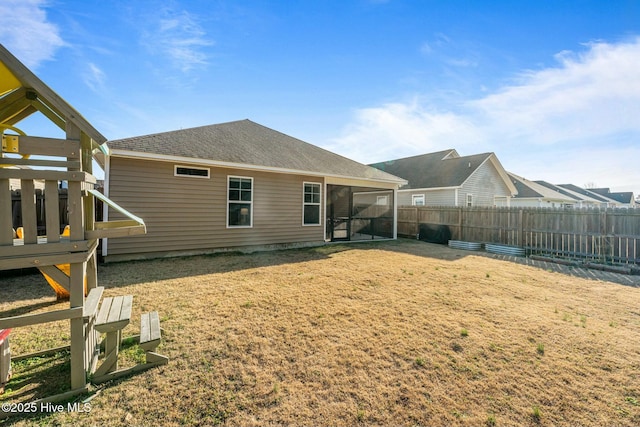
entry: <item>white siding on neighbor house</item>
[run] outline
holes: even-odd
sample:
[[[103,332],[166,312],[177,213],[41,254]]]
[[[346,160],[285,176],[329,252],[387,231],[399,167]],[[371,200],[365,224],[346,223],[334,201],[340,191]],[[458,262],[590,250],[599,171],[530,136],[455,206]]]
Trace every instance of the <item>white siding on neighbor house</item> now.
[[[451,188],[452,189],[443,189],[431,190],[427,189],[403,190],[398,191],[398,206],[412,206],[412,195],[419,195],[424,194],[425,198],[425,206],[451,206],[455,205],[455,189]]]
[[[548,208],[558,208],[570,206],[574,206],[574,204],[564,201],[560,201],[544,200],[533,198],[524,198],[526,199],[518,198],[512,198],[510,204],[511,202],[511,207],[525,207]]]
[[[511,196],[507,186],[492,163],[489,161],[485,161],[465,182],[458,192],[458,206],[466,206],[468,193],[473,195],[473,206],[495,206],[495,196]]]
[[[324,186],[323,178],[212,167],[208,179],[180,176],[174,176],[174,162],[139,160],[111,157],[109,168],[109,198],[144,220],[147,227],[147,235],[108,240],[107,257],[128,254],[149,254],[167,252],[195,252],[221,249],[296,243],[324,242],[324,203],[321,209],[321,226],[303,226],[303,182],[319,182]],[[227,179],[228,175],[253,177],[253,226],[249,228],[227,228]],[[110,211],[109,220],[121,219],[118,213]]]

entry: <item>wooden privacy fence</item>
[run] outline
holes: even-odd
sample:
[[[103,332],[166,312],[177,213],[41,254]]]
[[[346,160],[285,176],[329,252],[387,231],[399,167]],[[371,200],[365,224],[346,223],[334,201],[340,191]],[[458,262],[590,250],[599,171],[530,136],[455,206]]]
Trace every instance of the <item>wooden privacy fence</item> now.
[[[608,263],[640,264],[640,209],[565,209],[486,207],[446,207],[427,206],[423,207],[398,207],[398,234],[402,236],[415,237],[419,231],[419,224],[443,225],[449,227],[452,240],[500,244],[525,248],[528,253],[589,260]]]
[[[42,235],[46,233],[46,215],[45,190],[36,188],[34,197],[35,199],[36,210],[35,210],[37,230],[38,235]],[[11,190],[12,227],[16,229],[23,226],[22,209],[22,203],[21,190]],[[58,214],[60,222],[59,227],[60,234],[66,225],[69,225],[68,208],[68,190],[65,188],[55,190],[58,192]],[[97,221],[102,221],[103,212],[102,205],[102,201],[95,199],[95,216]]]

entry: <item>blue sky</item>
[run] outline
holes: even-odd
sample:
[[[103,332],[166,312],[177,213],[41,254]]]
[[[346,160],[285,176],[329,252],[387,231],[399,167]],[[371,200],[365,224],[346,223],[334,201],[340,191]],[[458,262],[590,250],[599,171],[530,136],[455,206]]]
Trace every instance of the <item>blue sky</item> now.
[[[89,120],[108,140],[246,118],[364,163],[369,163],[453,148],[463,155],[494,151],[506,169],[529,179],[580,185],[592,184],[618,191],[640,191],[640,1],[581,1],[343,0],[339,1],[89,0],[0,0],[0,42]],[[55,132],[45,121],[35,117],[19,124],[29,134],[48,136]]]

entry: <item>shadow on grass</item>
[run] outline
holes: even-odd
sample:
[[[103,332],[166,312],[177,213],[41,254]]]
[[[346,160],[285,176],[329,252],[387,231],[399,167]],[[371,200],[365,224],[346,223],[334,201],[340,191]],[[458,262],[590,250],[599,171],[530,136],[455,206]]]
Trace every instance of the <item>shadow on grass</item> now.
[[[26,357],[19,360],[12,360],[12,373],[10,381],[6,384],[4,393],[0,395],[0,402],[22,403],[28,404],[34,401],[70,391],[70,369],[71,365],[69,349],[63,349],[54,353],[40,356]],[[123,339],[120,350],[122,354],[129,353],[129,357],[140,363],[144,362],[144,351],[139,348],[138,341],[135,337],[128,337]],[[9,417],[12,422],[20,419],[29,418],[37,419],[45,417],[50,414],[36,413],[26,413],[22,415],[16,414]],[[133,373],[104,383],[104,385],[111,385],[120,383],[140,373]],[[73,396],[70,400],[78,401],[79,396]],[[65,403],[67,401],[60,401],[55,404]],[[0,426],[3,421],[0,417]]]
[[[566,265],[559,263],[535,260],[529,257],[525,257],[496,254],[480,251],[468,251],[451,248],[445,245],[406,239],[399,239],[384,247],[384,250],[443,260],[453,261],[468,256],[478,256],[503,261],[511,262],[549,272],[553,272],[582,279],[601,281],[606,281],[632,287],[640,287],[640,276],[634,276],[597,270],[585,267]]]
[[[0,318],[10,317],[23,315],[41,309],[55,305],[59,304],[61,302],[57,300],[53,300],[51,301],[46,301],[29,305],[22,306],[14,308],[4,311],[0,311]],[[8,298],[3,301],[10,302],[20,301],[21,299],[19,294],[15,294],[12,298]]]
[[[487,253],[454,249],[442,244],[427,243],[419,240],[401,238],[397,240],[377,241],[363,241],[343,243],[334,243],[316,247],[248,253],[230,252],[207,255],[199,255],[102,264],[98,266],[98,284],[108,289],[128,286],[143,283],[212,274],[239,271],[249,269],[328,259],[335,253],[354,250],[381,250],[447,261],[456,261],[469,256],[481,256],[518,263],[543,270],[586,279],[611,281],[616,283],[633,286],[639,286],[640,279],[637,275],[634,281],[623,275],[611,273],[603,274],[583,268],[568,267],[552,263],[534,262],[526,258],[500,256]],[[55,294],[40,274],[30,274],[25,276],[9,277],[0,280],[0,301],[9,303],[29,299],[51,298],[51,304],[55,304]],[[42,307],[46,307],[48,302],[0,313],[0,317],[21,314]]]
[[[68,351],[60,351],[52,355],[32,357],[16,361],[12,361],[12,375],[10,380],[5,386],[5,390],[4,394],[0,395],[0,401],[11,401],[15,402],[24,401],[31,401],[70,391],[70,355]]]

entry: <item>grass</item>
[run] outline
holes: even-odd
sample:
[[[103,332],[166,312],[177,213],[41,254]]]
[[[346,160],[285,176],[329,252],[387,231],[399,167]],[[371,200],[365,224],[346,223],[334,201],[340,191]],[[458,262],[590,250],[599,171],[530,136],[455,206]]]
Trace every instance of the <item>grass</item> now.
[[[168,365],[93,388],[90,413],[62,413],[10,421],[17,425],[167,425],[377,425],[640,425],[640,353],[636,350],[640,337],[640,290],[612,283],[581,279],[441,246],[408,240],[395,242],[327,246],[311,249],[242,255],[233,254],[105,265],[99,267],[99,283],[106,287],[105,296],[134,294],[134,314],[124,336],[139,333],[139,313],[158,309],[162,319],[163,343],[157,351],[171,358]],[[57,378],[61,367],[66,369],[64,353],[53,364],[29,359],[14,366],[14,375],[1,402],[28,402],[68,383]],[[0,316],[33,310],[46,311],[62,308],[40,275],[0,279]],[[14,355],[68,343],[68,322],[56,322],[39,327],[15,328],[10,339]],[[135,345],[128,345],[121,353],[121,366],[136,364],[142,356]],[[462,334],[461,325],[473,325],[472,333]]]
[[[539,423],[540,423],[542,418],[542,414],[540,408],[537,406],[533,406],[531,415],[534,422]]]

